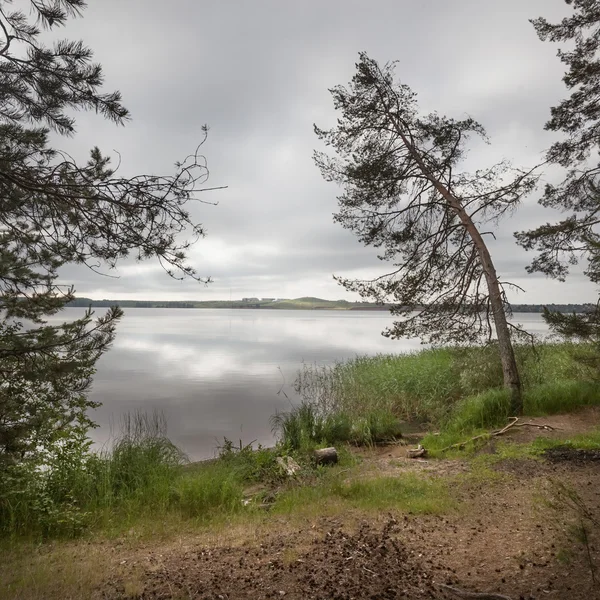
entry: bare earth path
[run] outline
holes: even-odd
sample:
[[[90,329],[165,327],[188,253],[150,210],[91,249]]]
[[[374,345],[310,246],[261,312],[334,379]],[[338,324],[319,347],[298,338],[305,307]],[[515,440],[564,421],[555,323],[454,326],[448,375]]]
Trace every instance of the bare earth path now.
[[[500,593],[513,599],[600,599],[600,574],[592,571],[600,562],[600,532],[589,528],[582,538],[580,527],[582,516],[557,490],[572,490],[586,511],[600,519],[600,461],[594,453],[559,453],[550,460],[512,458],[492,463],[481,471],[477,463],[458,460],[412,461],[404,458],[401,447],[394,446],[363,453],[363,477],[387,476],[414,470],[422,476],[449,479],[460,507],[442,516],[418,516],[396,512],[386,514],[354,510],[339,515],[301,519],[273,516],[256,523],[183,534],[164,540],[139,540],[95,541],[43,547],[26,558],[22,557],[0,567],[0,597],[5,598],[189,599],[316,599],[457,598],[441,583],[472,592]],[[562,429],[543,434],[567,436],[599,426],[599,411],[589,410],[582,413],[539,419]],[[20,594],[11,596],[9,582],[19,568],[26,581],[29,568],[31,585],[20,588]],[[540,432],[525,428],[514,432],[515,441],[528,441]]]

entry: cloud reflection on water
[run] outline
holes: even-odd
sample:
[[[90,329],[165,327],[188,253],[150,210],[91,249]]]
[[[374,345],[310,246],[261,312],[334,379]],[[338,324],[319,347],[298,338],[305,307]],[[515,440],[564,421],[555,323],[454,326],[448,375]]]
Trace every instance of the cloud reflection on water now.
[[[267,444],[273,442],[268,419],[277,410],[286,410],[295,398],[292,385],[302,362],[328,364],[358,355],[414,351],[421,347],[418,340],[393,341],[381,336],[381,332],[393,319],[386,313],[319,311],[271,311],[164,309],[128,309],[119,327],[115,345],[99,362],[90,397],[103,404],[93,415],[100,427],[92,432],[93,439],[100,444],[106,443],[123,413],[134,410],[162,410],[167,417],[170,437],[194,459],[211,456],[216,446],[224,437]],[[518,315],[517,321],[538,332],[545,329],[539,315]],[[70,320],[81,313],[81,309],[66,309],[59,320]],[[289,399],[279,392],[282,387]]]

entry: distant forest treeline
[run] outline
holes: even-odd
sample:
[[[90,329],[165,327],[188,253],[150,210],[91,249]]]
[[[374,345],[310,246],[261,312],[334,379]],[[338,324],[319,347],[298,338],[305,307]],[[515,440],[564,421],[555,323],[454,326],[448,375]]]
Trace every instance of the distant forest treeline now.
[[[228,301],[168,301],[146,300],[96,300],[88,298],[76,298],[67,305],[71,307],[107,307],[118,305],[124,308],[225,308],[248,309],[267,309],[356,310],[389,310],[390,307],[364,302],[352,302],[344,300],[333,301],[310,297],[294,299],[260,299],[256,298]],[[566,313],[575,313],[587,312],[593,309],[595,305],[590,303],[582,304],[537,304],[512,304],[512,310],[516,313],[541,313],[545,306],[554,311]]]

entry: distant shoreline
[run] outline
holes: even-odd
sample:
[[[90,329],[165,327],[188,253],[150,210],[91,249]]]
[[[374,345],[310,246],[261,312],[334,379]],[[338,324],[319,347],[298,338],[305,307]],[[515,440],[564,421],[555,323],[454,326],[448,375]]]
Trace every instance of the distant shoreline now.
[[[233,309],[256,310],[274,309],[279,310],[328,310],[351,311],[389,311],[391,306],[365,302],[354,302],[343,300],[328,300],[312,297],[305,297],[294,299],[264,299],[252,298],[240,300],[224,301],[165,301],[143,300],[116,300],[106,299],[98,300],[87,298],[77,298],[66,306],[71,307],[107,307],[118,305],[123,308],[161,308],[202,309]],[[590,302],[586,304],[512,304],[512,311],[516,313],[542,313],[545,305],[552,310],[567,313],[575,313],[588,312],[596,306]]]

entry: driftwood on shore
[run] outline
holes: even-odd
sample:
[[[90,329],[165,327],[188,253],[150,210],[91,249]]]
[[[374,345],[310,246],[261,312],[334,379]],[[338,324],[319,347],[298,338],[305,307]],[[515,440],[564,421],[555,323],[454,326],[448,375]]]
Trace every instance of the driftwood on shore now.
[[[301,469],[300,465],[291,457],[282,457],[278,456],[276,460],[278,464],[282,470],[286,475],[290,477],[294,477]]]
[[[407,457],[410,458],[425,458],[427,455],[427,450],[424,448],[419,444],[416,448],[407,450]]]
[[[333,446],[328,448],[318,449],[313,452],[313,457],[317,465],[318,464],[326,465],[329,464],[336,464],[338,461],[338,455],[336,450]]]

